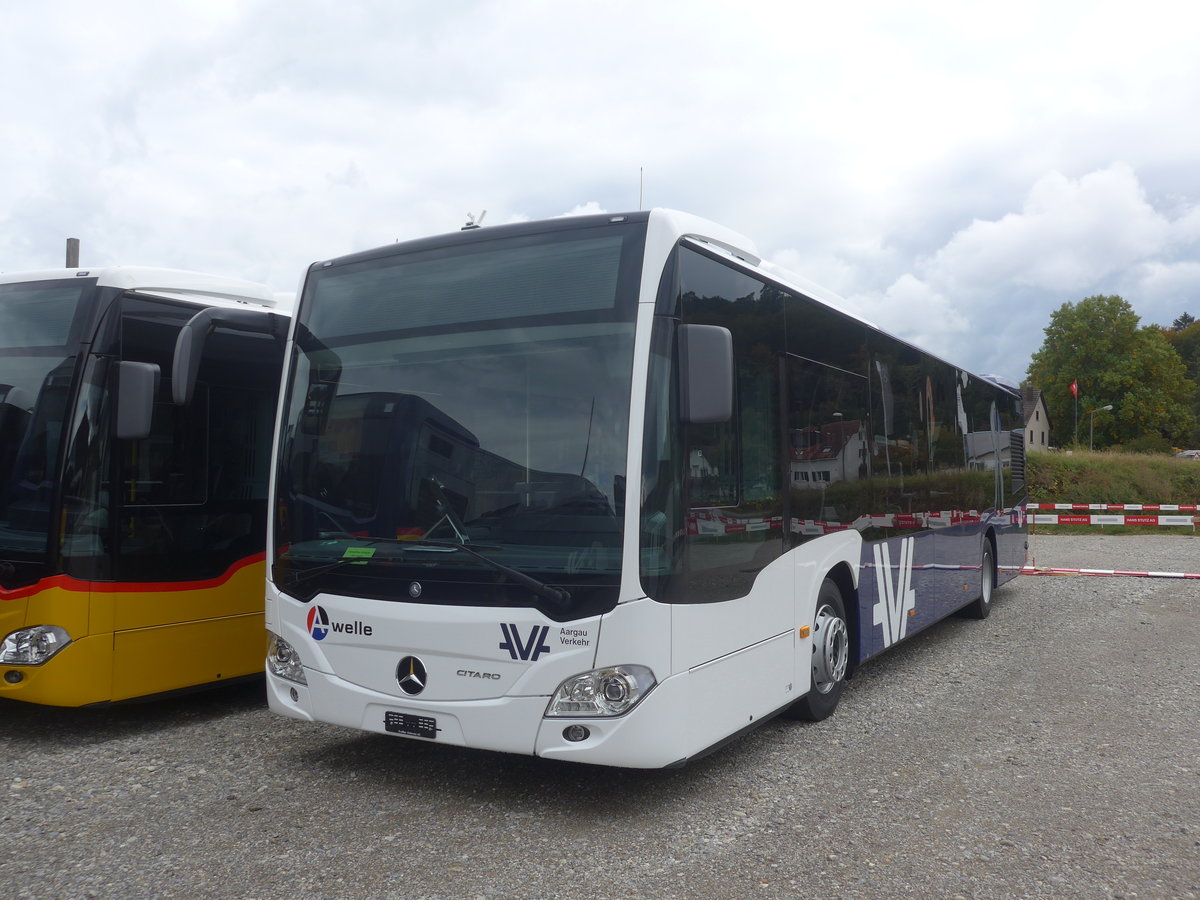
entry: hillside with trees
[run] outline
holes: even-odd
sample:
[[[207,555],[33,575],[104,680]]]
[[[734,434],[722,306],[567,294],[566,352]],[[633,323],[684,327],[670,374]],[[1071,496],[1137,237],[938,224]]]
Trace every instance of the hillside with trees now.
[[[1117,295],[1096,295],[1074,303],[1065,303],[1052,314],[1041,348],[1033,355],[1028,374],[1028,385],[1041,390],[1052,424],[1052,444],[1061,447],[1077,444],[1087,446],[1093,423],[1095,448],[1120,447],[1130,450],[1165,451],[1174,446],[1196,446],[1200,411],[1197,381],[1200,377],[1200,324],[1184,313],[1169,330],[1153,325],[1143,325],[1129,303]]]

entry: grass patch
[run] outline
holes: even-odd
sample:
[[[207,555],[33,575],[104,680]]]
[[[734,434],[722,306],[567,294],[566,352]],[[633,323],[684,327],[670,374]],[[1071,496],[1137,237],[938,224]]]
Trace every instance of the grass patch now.
[[[1200,461],[1170,456],[1109,451],[1076,451],[1072,452],[1030,453],[1027,460],[1027,479],[1030,503],[1173,504],[1200,504]],[[1095,533],[1098,529],[1108,534],[1169,534],[1190,535],[1195,532],[1183,526],[1065,526],[1037,525],[1036,530],[1050,533],[1073,534]]]

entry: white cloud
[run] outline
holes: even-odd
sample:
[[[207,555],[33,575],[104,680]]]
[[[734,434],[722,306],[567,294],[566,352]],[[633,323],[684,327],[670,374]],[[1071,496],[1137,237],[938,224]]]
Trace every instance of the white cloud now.
[[[852,295],[846,298],[848,308],[884,330],[902,337],[953,362],[965,364],[960,351],[962,337],[970,327],[970,321],[953,299],[929,283],[912,274],[904,274],[881,291],[871,291]]]
[[[1166,326],[1184,312],[1200,318],[1200,262],[1194,259],[1180,262],[1150,261],[1127,273],[1126,280],[1121,289],[1121,294],[1132,302],[1144,323],[1153,323]]]
[[[901,10],[880,0],[837,6],[749,0],[735,11],[713,0],[613,1],[600,7],[536,0],[407,5],[368,0],[331,6],[316,0],[188,0],[147,14],[137,0],[54,0],[6,8],[0,53],[27,86],[4,94],[5,138],[0,153],[0,270],[57,265],[66,236],[80,237],[85,263],[143,263],[222,271],[291,291],[311,260],[456,228],[486,207],[489,223],[638,207],[664,204],[711,218],[749,235],[771,258],[846,295],[867,317],[956,359],[1018,378],[1053,308],[1100,288],[1124,290],[1157,314],[1183,302],[1200,250],[1200,57],[1193,48],[1200,9],[1148,0],[1133,15],[1116,2],[988,6],[919,0]]]
[[[1200,251],[1200,202],[1192,202],[1186,209],[1172,224],[1172,241],[1184,249],[1193,253]]]
[[[608,212],[595,201],[589,201],[586,203],[577,205],[569,211],[561,214],[555,217],[569,217],[602,214]]]
[[[1120,292],[1147,322],[1169,323],[1200,290],[1200,246],[1195,239],[1196,207],[1185,209],[1174,218],[1152,205],[1135,171],[1127,164],[1117,163],[1074,179],[1052,172],[1032,184],[1019,210],[988,220],[977,219],[951,235],[942,247],[912,261],[912,269],[896,277],[890,270],[894,255],[877,250],[859,258],[881,261],[875,271],[886,288],[870,287],[849,294],[851,302],[883,327],[969,367],[1007,372],[1014,378],[1013,359],[1025,361],[1039,345],[1049,314],[1063,302],[1074,302],[1092,293]]]
[[[922,267],[936,281],[959,288],[976,289],[999,283],[1033,287],[1061,293],[1078,292],[1098,283],[1117,270],[1133,265],[1160,251],[1168,240],[1171,224],[1149,204],[1134,172],[1127,164],[1117,164],[1074,181],[1058,173],[1048,174],[1033,186],[1021,212],[1008,214],[997,221],[976,221],[955,236]]]

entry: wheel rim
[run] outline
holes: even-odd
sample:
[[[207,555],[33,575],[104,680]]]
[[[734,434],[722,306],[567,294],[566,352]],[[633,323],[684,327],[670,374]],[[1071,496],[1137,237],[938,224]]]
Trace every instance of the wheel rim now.
[[[991,554],[985,553],[983,558],[981,578],[981,604],[985,607],[990,606],[995,580]]]
[[[829,605],[823,605],[817,613],[813,651],[813,684],[815,689],[821,693],[828,693],[844,678],[847,666],[849,646],[847,627],[842,617]]]

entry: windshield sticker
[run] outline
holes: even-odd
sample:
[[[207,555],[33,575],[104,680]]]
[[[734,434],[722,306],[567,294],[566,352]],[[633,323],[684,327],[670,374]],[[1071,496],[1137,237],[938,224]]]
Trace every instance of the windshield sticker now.
[[[364,564],[376,554],[376,548],[371,547],[351,546],[344,549],[342,558],[351,560],[351,564]]]

